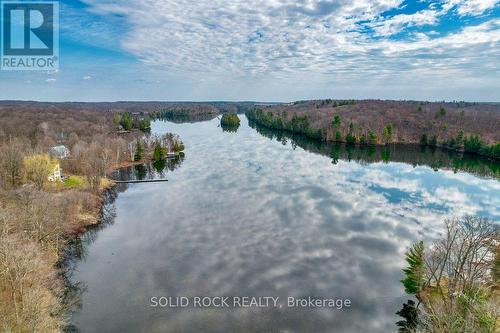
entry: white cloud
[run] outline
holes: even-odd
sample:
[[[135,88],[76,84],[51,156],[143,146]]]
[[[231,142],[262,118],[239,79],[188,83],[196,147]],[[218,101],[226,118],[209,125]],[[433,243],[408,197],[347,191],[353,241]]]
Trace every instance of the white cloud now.
[[[306,1],[298,3],[292,0],[252,1],[235,0],[229,4],[223,0],[193,2],[186,0],[174,1],[156,0],[138,1],[124,0],[118,2],[87,0],[93,12],[102,15],[118,15],[127,18],[130,30],[122,37],[121,47],[147,64],[156,65],[170,72],[184,73],[192,77],[200,77],[200,73],[207,73],[215,78],[234,79],[270,75],[283,79],[299,73],[313,72],[318,75],[326,75],[347,78],[377,73],[378,77],[404,72],[439,71],[446,74],[489,72],[496,66],[499,41],[498,22],[488,22],[476,27],[468,27],[457,33],[442,37],[435,37],[433,33],[416,33],[413,40],[394,41],[389,39],[375,40],[360,29],[359,20],[367,20],[377,35],[388,36],[409,27],[437,24],[440,17],[455,6],[460,11],[491,7],[488,0],[479,5],[454,0],[448,1],[442,9],[429,8],[410,15],[398,15],[384,19],[380,14],[391,8],[399,8],[403,0],[323,1]]]
[[[83,80],[89,81],[92,80],[93,77],[89,75],[87,75],[83,77]]]
[[[499,28],[489,16],[489,22],[474,28],[469,17],[457,18],[459,8],[467,8],[464,0],[423,1],[429,7],[414,13],[410,11],[412,6],[387,14],[388,10],[402,8],[404,0],[321,0],[232,0],[195,1],[185,0],[84,0],[86,6],[61,5],[61,35],[83,47],[96,46],[105,50],[94,55],[95,48],[89,48],[86,56],[67,49],[67,55],[75,58],[77,66],[67,65],[59,77],[65,81],[67,91],[32,90],[21,95],[12,84],[2,88],[1,95],[28,98],[36,94],[40,99],[68,98],[69,90],[77,91],[75,98],[95,100],[118,99],[242,99],[283,101],[324,97],[349,98],[388,98],[498,100],[499,72]],[[77,85],[89,73],[106,72],[106,77],[92,78],[95,83],[83,94]],[[442,30],[445,15],[461,20],[450,33]],[[142,89],[146,81],[148,90]],[[2,79],[9,76],[3,72]]]
[[[44,81],[48,83],[53,83],[57,81],[55,78],[49,78]]]
[[[500,2],[497,0],[446,0],[444,6],[445,9],[450,9],[456,6],[459,15],[474,15],[474,16],[482,14],[488,10],[493,8]]]
[[[399,32],[405,28],[410,27],[428,25],[433,25],[437,24],[439,20],[440,12],[435,10],[423,10],[414,14],[402,14],[394,16],[388,19],[384,19],[374,22],[371,26],[378,36],[389,36]]]

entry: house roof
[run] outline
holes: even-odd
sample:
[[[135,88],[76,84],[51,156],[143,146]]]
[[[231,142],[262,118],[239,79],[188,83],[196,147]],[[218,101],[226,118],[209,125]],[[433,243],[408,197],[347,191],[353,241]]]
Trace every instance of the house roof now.
[[[64,145],[60,145],[58,146],[52,147],[50,150],[50,152],[58,155],[64,155],[68,153],[69,152],[68,147],[67,149]]]

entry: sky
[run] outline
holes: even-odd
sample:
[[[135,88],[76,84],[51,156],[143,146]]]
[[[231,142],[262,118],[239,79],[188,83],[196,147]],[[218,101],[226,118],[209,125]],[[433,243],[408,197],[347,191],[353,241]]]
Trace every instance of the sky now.
[[[324,98],[441,100],[500,101],[500,0],[321,0],[62,0],[60,4],[60,69],[56,72],[0,72],[0,99],[15,99],[49,101],[106,101],[129,100],[182,101],[289,101]]]

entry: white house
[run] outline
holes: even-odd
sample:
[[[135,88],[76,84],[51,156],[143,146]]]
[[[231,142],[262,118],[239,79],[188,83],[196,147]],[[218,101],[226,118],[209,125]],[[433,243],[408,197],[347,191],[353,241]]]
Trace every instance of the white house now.
[[[63,159],[66,158],[70,156],[70,152],[68,148],[67,149],[64,145],[60,145],[58,146],[57,146],[50,148],[49,153],[51,157],[59,159]]]
[[[48,180],[52,182],[58,181],[62,181],[62,171],[58,162],[54,162],[53,164],[52,162],[52,170],[50,176],[49,174]]]

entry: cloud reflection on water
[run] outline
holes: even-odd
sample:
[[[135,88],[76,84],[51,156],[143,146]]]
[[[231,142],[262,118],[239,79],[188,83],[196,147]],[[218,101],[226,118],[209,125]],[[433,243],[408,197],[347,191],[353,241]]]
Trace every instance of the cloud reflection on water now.
[[[270,332],[273,328],[293,332],[385,332],[395,330],[396,312],[407,298],[399,282],[405,249],[420,237],[428,241],[439,234],[443,218],[451,214],[483,212],[494,218],[499,218],[500,192],[498,182],[463,173],[456,174],[400,163],[383,163],[363,164],[341,160],[333,166],[329,157],[311,153],[264,137],[243,123],[237,133],[222,133],[216,120],[193,124],[155,123],[153,131],[172,131],[180,134],[187,147],[185,160],[180,168],[167,174],[169,183],[131,186],[116,199],[116,220],[112,227],[102,230],[88,249],[88,255],[79,265],[75,279],[85,282],[88,288],[82,299],[83,308],[73,316],[75,324],[85,332],[152,331],[157,332]],[[149,297],[162,296],[291,296],[346,297],[352,299],[353,307],[342,310],[293,310],[289,309],[235,310],[155,309],[149,308]]]

